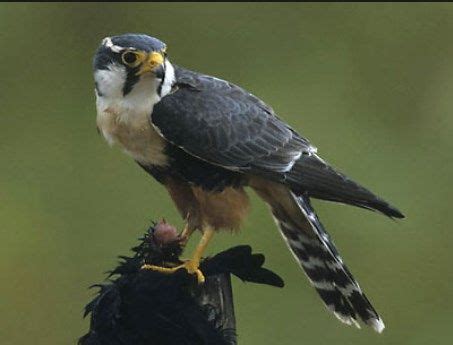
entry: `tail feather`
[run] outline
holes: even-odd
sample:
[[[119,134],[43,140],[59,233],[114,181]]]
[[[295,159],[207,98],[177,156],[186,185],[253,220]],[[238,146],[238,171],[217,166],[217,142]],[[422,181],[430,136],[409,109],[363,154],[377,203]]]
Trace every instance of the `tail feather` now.
[[[308,156],[303,156],[293,167],[291,171],[287,173],[287,181],[292,187],[296,191],[301,194],[306,193],[310,196],[321,199],[340,202],[378,211],[390,217],[397,218],[404,218],[404,215],[396,208],[385,201],[378,197],[368,190],[334,169],[319,157],[315,154]]]
[[[354,325],[360,328],[358,318],[379,333],[383,331],[385,326],[382,320],[367,298],[339,255],[337,250],[312,208],[308,198],[304,196],[300,197],[289,191],[289,196],[298,207],[299,213],[298,217],[305,221],[311,229],[301,229],[301,219],[294,219],[294,212],[283,212],[271,204],[273,214],[281,233],[293,255],[305,272],[310,282],[314,287],[328,309],[340,320],[349,325]]]

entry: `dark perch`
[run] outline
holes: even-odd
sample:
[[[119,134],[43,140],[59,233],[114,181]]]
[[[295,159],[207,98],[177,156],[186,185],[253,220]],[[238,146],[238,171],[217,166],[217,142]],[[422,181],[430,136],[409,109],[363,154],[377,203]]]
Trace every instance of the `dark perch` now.
[[[235,321],[230,273],[245,281],[282,287],[284,282],[278,275],[262,267],[265,257],[261,254],[252,254],[250,246],[239,246],[231,248],[203,261],[200,267],[206,277],[206,284],[198,285],[195,278],[182,269],[171,275],[165,275],[158,272],[140,269],[144,263],[162,266],[163,262],[178,264],[181,250],[176,232],[169,224],[161,223],[150,228],[142,239],[140,245],[132,249],[135,254],[131,257],[121,257],[122,261],[110,274],[108,283],[94,285],[100,288],[97,296],[86,306],[85,315],[91,314],[90,331],[79,340],[79,345],[147,345],[151,344],[168,345],[237,345]]]
[[[206,316],[209,322],[214,325],[215,329],[220,329],[225,343],[231,345],[237,345],[236,328],[236,324],[230,275],[228,273],[224,273],[208,277],[204,286],[192,288],[193,297],[194,296],[200,306],[207,311]]]

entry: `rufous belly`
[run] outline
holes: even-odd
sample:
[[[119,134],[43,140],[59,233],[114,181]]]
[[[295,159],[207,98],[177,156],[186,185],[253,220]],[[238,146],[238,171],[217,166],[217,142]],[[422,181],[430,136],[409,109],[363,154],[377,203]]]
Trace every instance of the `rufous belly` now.
[[[172,178],[168,178],[164,183],[183,218],[187,219],[190,228],[202,230],[203,226],[208,226],[217,230],[221,229],[234,230],[238,230],[248,214],[249,208],[249,200],[245,190],[241,187],[228,187],[220,191],[207,191],[200,187],[192,186],[182,181]]]

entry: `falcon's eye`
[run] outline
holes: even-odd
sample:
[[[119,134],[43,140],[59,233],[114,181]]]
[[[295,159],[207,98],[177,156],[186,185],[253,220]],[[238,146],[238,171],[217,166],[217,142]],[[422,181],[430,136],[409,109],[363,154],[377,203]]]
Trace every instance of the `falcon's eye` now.
[[[122,54],[122,61],[127,65],[133,67],[135,67],[138,60],[139,56],[137,53],[129,51],[128,51]]]

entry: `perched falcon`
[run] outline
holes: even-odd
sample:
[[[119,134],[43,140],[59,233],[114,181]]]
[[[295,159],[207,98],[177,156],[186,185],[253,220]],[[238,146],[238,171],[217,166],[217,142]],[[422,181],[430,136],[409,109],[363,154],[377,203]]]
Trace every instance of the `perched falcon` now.
[[[203,274],[198,268],[202,254],[214,233],[221,229],[238,230],[250,206],[244,187],[249,186],[269,205],[274,218],[289,248],[329,310],[345,323],[358,325],[357,318],[381,333],[384,327],[383,322],[343,262],[338,252],[310,204],[310,197],[340,202],[380,212],[392,218],[404,218],[403,214],[397,209],[337,171],[317,155],[316,148],[276,115],[271,107],[242,88],[223,80],[188,70],[170,63],[164,42],[144,34],[126,34],[105,38],[96,53],[94,60],[94,71],[98,130],[110,144],[117,144],[144,169],[166,187],[177,208],[187,223],[182,235],[187,239],[194,230],[200,230],[203,234],[192,258],[183,265],[189,272],[197,275],[200,283],[204,281]],[[145,268],[171,273],[179,267],[146,266]]]

